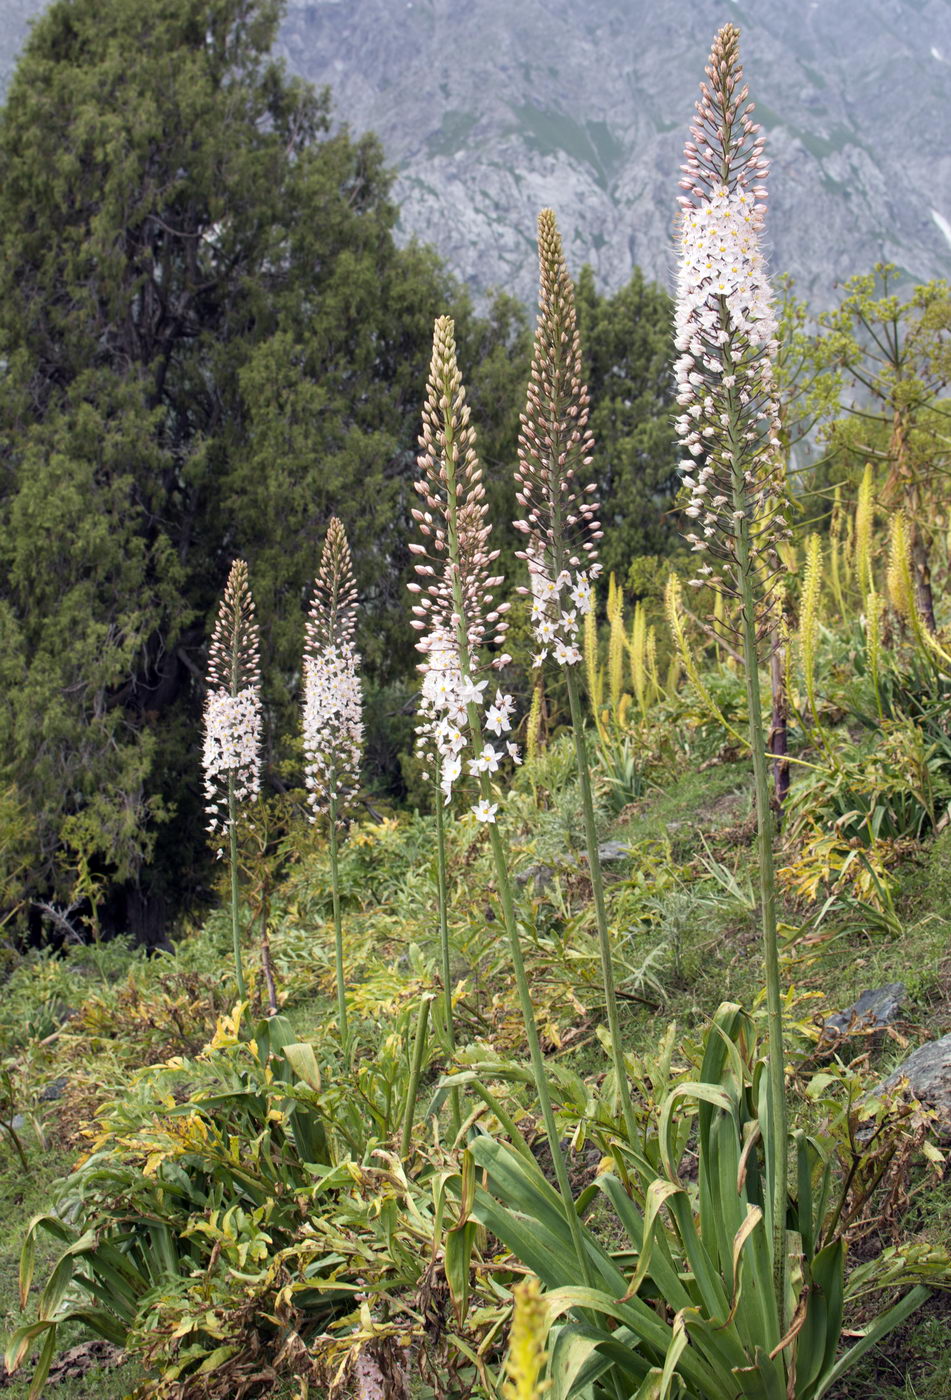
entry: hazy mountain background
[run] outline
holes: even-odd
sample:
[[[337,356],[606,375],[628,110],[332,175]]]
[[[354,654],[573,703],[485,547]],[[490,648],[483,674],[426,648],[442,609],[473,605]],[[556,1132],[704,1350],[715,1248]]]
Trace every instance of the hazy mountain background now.
[[[573,267],[590,260],[605,288],[621,285],[636,262],[651,276],[668,283],[672,261],[670,235],[681,146],[711,37],[727,18],[740,24],[748,79],[769,137],[772,160],[769,233],[774,271],[791,271],[814,302],[828,302],[836,281],[888,258],[919,280],[951,273],[951,0],[557,0],[291,0],[278,44],[291,70],[333,88],[337,113],[357,131],[376,130],[398,174],[402,232],[434,243],[455,272],[480,291],[496,284],[534,299],[534,215],[546,203],[557,209]],[[0,0],[0,75],[9,75],[30,17],[43,7],[34,0]]]

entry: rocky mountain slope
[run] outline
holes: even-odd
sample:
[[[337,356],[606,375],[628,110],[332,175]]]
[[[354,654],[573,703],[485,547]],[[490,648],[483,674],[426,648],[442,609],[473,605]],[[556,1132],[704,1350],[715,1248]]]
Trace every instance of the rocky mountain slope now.
[[[730,18],[741,26],[746,67],[772,156],[769,232],[774,270],[791,272],[815,301],[828,301],[835,282],[886,257],[918,279],[951,274],[951,0],[598,0],[303,0],[290,0],[278,47],[292,70],[333,89],[337,111],[354,129],[378,132],[396,169],[403,233],[434,242],[456,272],[478,289],[500,284],[531,300],[534,288],[534,219],[539,206],[556,207],[573,266],[590,260],[604,286],[618,286],[637,262],[654,278],[670,280],[672,222],[680,149],[710,40],[719,24]],[[36,0],[0,0],[0,67],[8,70]]]

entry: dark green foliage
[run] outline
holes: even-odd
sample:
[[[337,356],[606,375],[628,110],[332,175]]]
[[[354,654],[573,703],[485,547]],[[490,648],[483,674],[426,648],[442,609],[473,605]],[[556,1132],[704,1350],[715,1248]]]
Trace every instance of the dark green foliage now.
[[[674,406],[672,363],[672,307],[667,294],[635,269],[630,281],[613,296],[598,296],[590,266],[581,271],[576,298],[585,369],[592,402],[590,422],[597,448],[595,459],[605,537],[601,557],[607,571],[615,571],[622,582],[632,557],[643,554],[667,554],[678,542],[677,522],[671,512],[678,485],[676,466],[678,458],[672,425]]]
[[[376,141],[331,131],[328,97],[287,78],[268,57],[281,7],[269,0],[60,1],[35,26],[20,62],[0,124],[0,348],[7,367],[0,389],[5,472],[0,482],[0,646],[2,783],[15,783],[33,815],[36,834],[26,881],[31,891],[63,900],[112,892],[106,920],[157,936],[168,912],[202,885],[197,723],[209,617],[233,556],[248,558],[264,627],[263,672],[273,734],[293,727],[304,609],[320,536],[334,510],[350,532],[365,609],[360,645],[372,674],[408,671],[413,652],[402,622],[404,543],[418,411],[433,318],[456,294],[431,253],[394,247],[388,177]],[[483,324],[465,307],[473,349],[486,361],[489,399],[518,340],[518,315],[511,305]],[[508,428],[507,409],[496,407],[497,434]]]
[[[526,311],[504,293],[480,317],[428,249],[395,247],[388,175],[376,140],[333,129],[328,95],[290,78],[268,57],[282,7],[277,0],[57,0],[30,33],[0,118],[0,603],[0,791],[14,792],[26,819],[14,834],[0,812],[0,850],[16,845],[15,879],[5,876],[0,919],[25,895],[75,906],[74,919],[160,941],[174,912],[208,890],[198,755],[206,644],[215,605],[234,556],[247,558],[261,620],[269,772],[293,755],[304,612],[327,519],[338,513],[350,536],[362,606],[359,642],[370,687],[413,689],[415,656],[405,618],[406,548],[420,409],[434,316],[453,311],[504,568],[512,572],[512,467],[530,348]],[[605,564],[623,571],[632,553],[665,551],[674,534],[666,515],[672,484],[667,298],[638,274],[615,297],[600,298],[587,271],[579,292],[606,520]],[[384,728],[389,698],[368,725],[375,785],[400,798],[399,751]]]

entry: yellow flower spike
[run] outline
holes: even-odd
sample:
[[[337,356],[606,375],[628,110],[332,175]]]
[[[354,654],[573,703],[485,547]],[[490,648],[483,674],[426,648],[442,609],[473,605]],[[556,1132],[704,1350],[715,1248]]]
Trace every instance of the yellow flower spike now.
[[[910,542],[907,521],[903,513],[899,511],[893,518],[891,532],[887,580],[888,592],[894,610],[909,624],[920,647],[942,662],[947,667],[951,667],[951,657],[930,633],[924,624],[918,605],[913,579]]]
[[[705,711],[719,722],[723,727],[742,748],[748,747],[748,743],[727,720],[704,683],[686,633],[682,611],[682,585],[676,574],[670,573],[665,593],[665,610],[669,627],[680,659],[696,695]]]
[[[819,725],[815,692],[815,658],[818,633],[818,617],[823,578],[821,538],[816,534],[811,534],[807,543],[801,603],[800,634],[800,644],[807,697],[810,711],[818,728]]]
[[[550,1381],[542,1379],[548,1357],[544,1348],[548,1330],[546,1310],[538,1278],[531,1276],[513,1288],[514,1310],[505,1365],[507,1378],[502,1387],[502,1393],[506,1400],[541,1400],[550,1387]]]
[[[874,509],[872,464],[867,462],[859,489],[855,514],[854,537],[854,560],[856,580],[861,595],[865,596],[873,589],[872,564]]]

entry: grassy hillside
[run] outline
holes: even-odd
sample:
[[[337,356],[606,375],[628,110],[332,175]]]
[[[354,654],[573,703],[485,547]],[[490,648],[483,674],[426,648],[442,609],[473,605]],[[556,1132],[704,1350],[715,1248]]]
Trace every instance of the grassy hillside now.
[[[117,945],[8,959],[2,1006],[2,1036],[26,1168],[7,1150],[0,1186],[0,1318],[6,1331],[20,1320],[15,1273],[28,1218],[49,1206],[71,1166],[88,1151],[96,1111],[114,1123],[110,1150],[137,1172],[156,1172],[145,1138],[164,1102],[146,1065],[185,1063],[185,1091],[217,1052],[201,1048],[219,1023],[218,1046],[228,1045],[219,1017],[231,1007],[227,923],[219,915],[151,962]],[[605,784],[599,816],[605,862],[625,1043],[645,1120],[665,1053],[673,1079],[685,1073],[716,1005],[733,999],[761,1014],[762,973],[756,929],[750,781],[746,762],[682,753],[666,760],[667,778],[622,804]],[[320,1097],[335,1143],[331,1157],[373,1165],[375,1151],[394,1151],[401,1129],[415,1011],[421,993],[438,985],[432,817],[409,817],[355,826],[343,851],[347,972],[354,1040],[345,1058],[336,1035],[326,850],[303,826],[295,863],[276,900],[271,942],[282,1008],[299,1040],[312,1045],[323,1074]],[[951,831],[908,845],[894,873],[893,924],[850,916],[817,921],[789,902],[784,911],[784,975],[788,991],[790,1088],[798,1112],[817,1130],[848,1094],[855,1101],[919,1042],[951,1031]],[[506,834],[517,879],[532,989],[574,1177],[580,1185],[597,1170],[615,1114],[606,1100],[601,996],[585,861],[579,850],[578,798],[568,742],[563,738],[521,771],[509,801]],[[451,919],[460,1066],[477,1066],[540,1159],[545,1159],[530,1086],[513,1074],[525,1051],[492,890],[484,828],[458,823],[450,844]],[[951,1213],[936,1183],[941,1169],[921,1155],[922,1130],[909,1120],[895,1135],[882,1180],[852,1224],[854,1259],[867,1259],[877,1245],[913,1241],[943,1248],[951,1242]],[[840,1400],[942,1400],[951,1382],[947,1305],[939,1293],[834,1393]],[[358,1221],[344,1191],[326,1208],[341,1251],[359,1247],[378,1296],[403,1306],[412,1350],[465,1385],[477,1378],[446,1356],[419,1306],[419,1284],[433,1268],[424,1249],[394,1283],[368,1220]],[[447,1067],[438,1024],[427,1038],[407,1172],[423,1183],[434,1162],[451,1160],[446,1101],[437,1119],[426,1117]],[[817,1046],[822,1021],[864,990],[897,980],[908,989],[902,1016],[886,1035]],[[50,1396],[122,1396],[148,1372],[149,1337],[140,1330],[132,1337],[132,1360],[45,1387]],[[497,1369],[507,1303],[474,1278],[475,1306],[457,1336],[482,1345],[490,1374]],[[346,1307],[318,1337],[301,1332],[330,1371],[339,1366],[359,1311]],[[242,1302],[234,1259],[209,1307],[233,1316]],[[463,1112],[489,1130],[504,1130],[484,1102],[466,1091]],[[35,1275],[42,1284],[60,1247],[50,1240],[38,1252]],[[56,1340],[57,1353],[89,1337],[72,1324]],[[165,1297],[152,1302],[179,1321],[193,1313]],[[5,1383],[12,1400],[29,1389],[19,1375]],[[452,1330],[452,1308],[437,1298],[444,1326]],[[353,1139],[354,1103],[363,1122],[361,1142]],[[284,1393],[277,1378],[251,1388]],[[837,1130],[843,1163],[850,1161],[841,1123]],[[123,1149],[114,1124],[124,1102]],[[703,748],[703,726],[695,727],[691,747]],[[832,1069],[838,1077],[831,1087],[816,1078]]]

